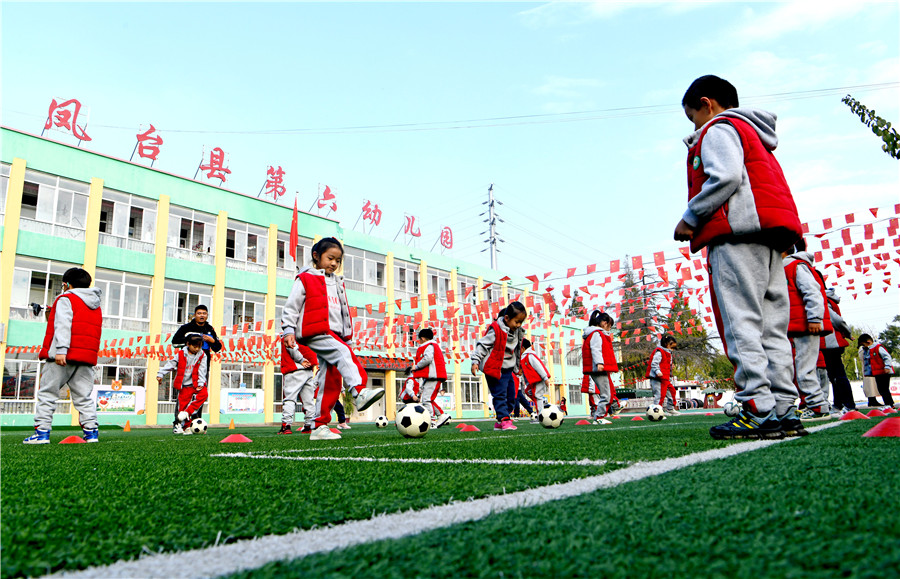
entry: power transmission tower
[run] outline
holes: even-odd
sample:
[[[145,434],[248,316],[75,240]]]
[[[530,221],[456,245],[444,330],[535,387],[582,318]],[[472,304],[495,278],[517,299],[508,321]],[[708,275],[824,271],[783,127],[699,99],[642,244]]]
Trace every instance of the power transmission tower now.
[[[488,191],[488,201],[482,203],[482,205],[488,205],[488,209],[480,214],[480,216],[487,215],[488,217],[483,221],[489,225],[488,230],[480,234],[489,234],[488,238],[483,240],[489,244],[488,248],[483,249],[482,252],[490,250],[491,269],[497,270],[498,264],[497,255],[499,252],[498,244],[505,241],[497,235],[496,230],[497,221],[503,223],[505,221],[497,215],[495,205],[503,205],[501,201],[495,200],[493,190],[493,184],[490,184]]]

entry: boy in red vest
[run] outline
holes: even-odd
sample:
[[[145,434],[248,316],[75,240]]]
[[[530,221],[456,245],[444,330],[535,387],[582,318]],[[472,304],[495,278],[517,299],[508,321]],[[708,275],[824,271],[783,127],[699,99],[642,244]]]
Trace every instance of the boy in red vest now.
[[[654,399],[658,400],[657,404],[663,407],[666,413],[670,415],[680,415],[675,404],[678,395],[671,381],[672,359],[672,349],[677,347],[677,343],[674,337],[670,335],[664,335],[660,342],[660,346],[654,350],[648,365],[646,377],[649,379]]]
[[[882,397],[885,409],[894,406],[893,398],[890,391],[890,378],[894,371],[894,362],[888,350],[881,344],[875,343],[873,338],[868,334],[863,333],[858,339],[858,345],[863,349],[863,364],[864,376],[871,377],[875,379],[878,392]],[[873,407],[877,405],[876,397],[872,396],[868,398],[868,406]],[[900,408],[900,403],[896,407]]]
[[[291,428],[295,414],[297,397],[300,396],[304,413],[304,426],[301,433],[311,433],[314,422],[315,394],[316,383],[315,374],[313,369],[318,363],[315,353],[303,344],[297,344],[295,348],[289,348],[282,342],[281,355],[281,368],[283,389],[282,418],[281,428],[276,434],[292,434]]]
[[[186,334],[186,346],[178,351],[175,356],[158,371],[157,380],[160,384],[164,376],[170,372],[175,371],[175,376],[172,386],[179,391],[178,400],[178,420],[173,428],[173,434],[191,434],[189,427],[193,416],[202,406],[208,397],[208,392],[206,379],[207,373],[207,357],[202,350],[203,336],[197,333]],[[188,418],[182,418],[186,412]]]
[[[616,414],[621,407],[616,398],[611,376],[612,373],[618,372],[618,366],[614,351],[610,332],[614,322],[609,314],[596,310],[591,313],[588,327],[584,328],[582,350],[583,371],[582,392],[588,393],[591,399],[592,415],[598,425],[611,423],[606,418],[609,413]]]
[[[696,129],[687,139],[688,207],[674,231],[675,240],[689,241],[692,253],[707,249],[712,304],[727,356],[735,367],[736,400],[742,405],[742,412],[727,423],[710,428],[710,435],[715,439],[774,438],[800,434],[801,425],[792,408],[798,393],[791,380],[792,356],[787,334],[789,302],[781,254],[801,237],[802,231],[796,207],[779,164],[772,153],[777,144],[774,115],[757,109],[739,108],[737,90],[725,80],[711,75],[696,79],[684,95],[681,106]]]
[[[405,405],[411,403],[420,401],[420,385],[418,380],[412,376],[407,376],[405,381],[404,388],[400,395],[400,401]]]
[[[534,406],[534,414],[531,422],[537,422],[537,415],[541,409],[549,406],[549,401],[547,397],[548,387],[547,381],[550,379],[549,373],[544,363],[537,355],[532,344],[528,339],[523,339],[523,345],[524,351],[522,355],[522,365],[524,378],[528,386],[527,392],[530,393]]]
[[[100,288],[91,288],[92,278],[88,272],[80,268],[71,268],[63,274],[63,291],[49,308],[47,326],[43,343],[39,356],[43,364],[34,420],[35,434],[23,440],[24,444],[48,444],[53,416],[61,387],[68,384],[74,409],[78,410],[85,442],[98,443],[98,427],[95,402],[91,396],[94,384],[94,367],[97,361],[102,329],[101,292]]]
[[[788,334],[794,353],[794,382],[800,394],[800,419],[805,420],[817,420],[829,418],[830,409],[826,392],[823,392],[818,376],[817,369],[820,347],[820,337],[832,333],[831,321],[827,311],[824,281],[813,267],[814,256],[806,250],[806,242],[801,238],[794,245],[790,254],[783,252],[785,274],[789,297],[789,317]]]
[[[429,328],[424,328],[418,332],[418,344],[413,365],[405,371],[419,381],[420,387],[419,399],[422,405],[431,412],[432,420],[432,428],[439,428],[447,423],[451,418],[449,413],[445,413],[435,401],[441,386],[447,378],[445,361],[440,346],[434,338],[434,331]]]

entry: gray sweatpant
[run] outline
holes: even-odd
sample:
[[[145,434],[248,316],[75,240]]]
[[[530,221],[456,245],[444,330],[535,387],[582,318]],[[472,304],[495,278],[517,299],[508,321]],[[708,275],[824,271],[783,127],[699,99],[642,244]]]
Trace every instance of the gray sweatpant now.
[[[542,380],[534,384],[534,398],[541,406],[534,409],[537,414],[545,406],[549,404],[549,400],[547,396],[548,390],[548,386],[546,380]]]
[[[823,393],[825,402],[829,404],[829,409],[831,406],[829,400],[830,387],[831,385],[826,368],[821,368],[817,367],[816,370],[818,381],[821,389]]]
[[[780,417],[795,404],[798,393],[792,382],[792,358],[791,345],[787,337],[789,317],[789,298],[781,254],[765,245],[750,243],[726,243],[708,247],[710,287],[719,331],[729,359],[735,367],[735,400],[759,415],[765,416],[774,408]]]
[[[437,390],[441,382],[440,380],[422,379],[420,390],[420,404],[422,405],[430,412],[432,419],[436,419],[439,415],[443,414],[443,411],[438,412],[438,407],[433,401],[436,395]]]
[[[659,401],[661,396],[662,388],[662,384],[661,380],[651,378],[649,379],[654,401]],[[676,409],[675,404],[674,397],[671,391],[667,392],[664,410],[669,411]]]
[[[51,430],[53,416],[62,386],[68,384],[73,407],[79,413],[82,429],[92,430],[98,427],[96,406],[91,396],[94,383],[94,367],[90,365],[77,363],[69,363],[65,366],[60,366],[51,361],[44,361],[41,373],[41,381],[37,396],[37,401],[34,421],[35,427],[44,430]]]
[[[282,423],[289,424],[293,423],[296,410],[296,400],[299,393],[305,415],[304,424],[310,426],[314,423],[315,415],[315,400],[316,378],[312,368],[300,368],[283,376],[283,384]]]
[[[827,411],[827,400],[818,379],[816,366],[819,352],[820,338],[816,335],[803,335],[790,338],[794,351],[794,381],[800,394],[801,402],[810,408],[817,409],[824,404],[823,412]]]
[[[609,374],[604,372],[591,374],[589,376],[591,382],[590,389],[591,400],[595,405],[595,409],[592,415],[593,418],[598,419],[607,415],[607,408],[611,399],[611,390],[610,386],[611,380]]]

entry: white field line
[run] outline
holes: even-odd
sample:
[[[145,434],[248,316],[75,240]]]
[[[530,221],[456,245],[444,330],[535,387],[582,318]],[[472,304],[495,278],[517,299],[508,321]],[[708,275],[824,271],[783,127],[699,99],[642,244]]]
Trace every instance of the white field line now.
[[[63,578],[150,578],[191,579],[198,577],[217,577],[259,568],[269,563],[347,548],[386,539],[396,539],[458,524],[483,519],[491,515],[518,508],[534,506],[624,484],[702,463],[725,458],[768,447],[790,439],[745,442],[681,457],[641,463],[605,474],[475,500],[457,501],[424,509],[377,515],[369,519],[352,521],[332,526],[238,541],[234,543],[189,551],[145,556],[131,561],[122,561],[106,566],[89,568],[82,571],[62,572],[49,576]],[[834,422],[807,430],[812,432],[838,426],[844,422]]]
[[[611,461],[584,459],[574,461],[552,460],[506,459],[450,459],[428,458],[392,458],[358,457],[306,456],[281,456],[265,454],[239,453],[223,453],[210,455],[211,457],[244,458],[271,460],[317,461],[389,463],[436,464],[469,464],[492,465],[525,465],[532,466],[536,465],[563,466],[604,466]]]

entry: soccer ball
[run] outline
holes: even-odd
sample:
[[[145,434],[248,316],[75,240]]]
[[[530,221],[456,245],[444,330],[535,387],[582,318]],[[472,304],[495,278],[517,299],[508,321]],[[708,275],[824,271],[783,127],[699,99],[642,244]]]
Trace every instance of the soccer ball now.
[[[192,421],[190,425],[190,429],[193,434],[204,434],[207,432],[208,424],[201,418],[197,418]]]
[[[190,419],[190,414],[185,411],[181,411],[177,416],[178,421],[182,423]]]
[[[665,412],[662,406],[658,404],[653,405],[649,406],[646,412],[647,418],[652,421],[660,421],[666,418]]]
[[[395,424],[399,433],[405,437],[410,438],[417,438],[422,437],[427,433],[431,426],[431,416],[424,406],[417,404],[408,404],[397,413]]]
[[[384,416],[379,416],[375,421],[375,426],[378,428],[383,428],[387,427],[389,423],[388,419]]]
[[[556,405],[552,405],[541,410],[538,416],[539,423],[546,428],[558,428],[563,422],[565,414]]]
[[[730,401],[725,404],[723,408],[724,414],[730,417],[735,417],[739,415],[742,408],[741,404],[735,401]]]

